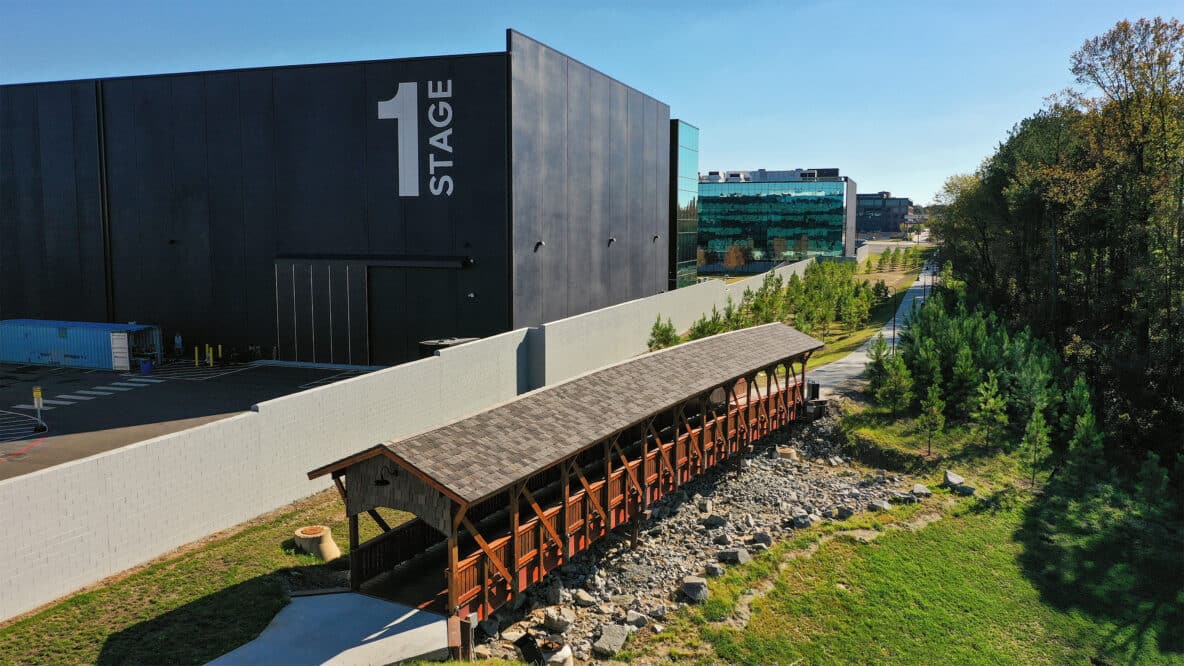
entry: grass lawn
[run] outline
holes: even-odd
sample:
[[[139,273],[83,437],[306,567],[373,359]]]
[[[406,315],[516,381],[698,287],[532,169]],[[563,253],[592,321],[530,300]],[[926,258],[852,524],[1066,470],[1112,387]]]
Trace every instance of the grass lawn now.
[[[819,525],[709,583],[712,595],[706,603],[680,611],[661,635],[628,644],[629,656],[641,662],[682,661],[697,663],[778,664],[865,663],[1184,664],[1184,525],[1140,506],[1129,495],[1099,486],[1077,492],[1032,492],[1020,481],[1014,460],[1008,454],[982,450],[969,430],[957,428],[935,444],[932,457],[909,419],[894,422],[872,409],[851,416],[846,426],[853,438],[863,438],[863,452],[884,448],[877,462],[907,462],[908,469],[936,489],[941,470],[952,465],[979,489],[975,498],[955,498],[941,489],[924,505],[899,507],[886,514],[862,514],[844,522]],[[869,527],[880,534],[873,540],[852,538]],[[737,615],[738,603],[746,593],[751,599]],[[914,519],[926,515],[940,519],[926,523]]]
[[[341,584],[346,559],[327,565],[296,551],[290,537],[296,528],[310,524],[329,525],[343,553],[348,552],[348,530],[342,501],[332,489],[255,520],[225,535],[218,535],[85,592],[73,595],[20,620],[0,626],[0,664],[201,664],[255,638],[287,602],[289,587],[317,587]],[[393,525],[408,519],[408,514],[383,509],[384,518]],[[362,519],[363,541],[380,531],[372,520]]]

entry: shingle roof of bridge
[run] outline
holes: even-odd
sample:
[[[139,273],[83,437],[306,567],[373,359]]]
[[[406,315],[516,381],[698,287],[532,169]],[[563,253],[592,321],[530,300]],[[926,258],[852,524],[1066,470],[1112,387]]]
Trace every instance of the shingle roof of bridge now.
[[[718,385],[787,358],[819,349],[824,343],[783,324],[768,324],[695,341],[643,356],[579,376],[564,383],[540,389],[474,415],[408,438],[384,444],[393,454],[465,502],[475,502],[543,470],[609,436]]]

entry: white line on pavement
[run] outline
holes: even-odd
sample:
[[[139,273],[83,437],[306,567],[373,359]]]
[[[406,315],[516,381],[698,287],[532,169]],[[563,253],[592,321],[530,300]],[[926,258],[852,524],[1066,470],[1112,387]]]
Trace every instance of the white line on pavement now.
[[[88,390],[78,390],[74,393],[85,394],[95,396],[105,396],[114,395],[110,391]]]
[[[91,400],[95,398],[95,396],[88,396],[69,394],[56,395],[55,398],[60,399],[78,401],[84,401]]]
[[[144,385],[131,383],[123,382],[114,382],[106,386],[111,387],[139,388]]]
[[[29,410],[35,410],[37,409],[34,405],[22,404],[12,406],[16,409]],[[53,407],[43,407],[41,411],[50,411],[54,409]]]
[[[66,406],[76,404],[72,402],[63,400],[58,400],[44,399],[41,401],[45,404],[57,406]]]

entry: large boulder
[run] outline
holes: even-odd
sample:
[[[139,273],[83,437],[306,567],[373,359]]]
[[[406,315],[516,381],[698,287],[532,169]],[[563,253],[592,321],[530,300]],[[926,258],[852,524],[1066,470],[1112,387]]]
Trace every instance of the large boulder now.
[[[751,561],[751,556],[746,549],[740,548],[734,549],[721,550],[718,554],[719,561],[727,563],[744,564]]]
[[[562,634],[566,632],[576,620],[575,613],[568,609],[548,609],[544,612],[543,621],[544,628],[551,633]]]
[[[573,594],[573,600],[576,605],[582,607],[589,607],[598,604],[598,599],[587,591],[582,589],[577,589]]]
[[[947,469],[944,473],[944,479],[943,484],[949,488],[954,488],[965,483],[965,478]]]
[[[868,509],[871,511],[887,511],[891,510],[891,505],[887,501],[883,500],[874,500],[868,504]]]
[[[632,610],[628,610],[626,613],[625,620],[627,624],[638,628],[645,627],[649,622],[648,616],[639,612]]]
[[[913,485],[911,493],[916,497],[921,498],[926,498],[932,496],[932,491],[927,486],[918,483]]]
[[[690,600],[695,603],[706,601],[709,596],[709,593],[706,579],[698,576],[687,576],[684,579],[681,589],[682,593]]]
[[[606,624],[601,626],[601,634],[599,639],[593,643],[592,649],[594,654],[603,658],[610,658],[622,649],[630,633],[630,628],[624,625],[610,624]]]

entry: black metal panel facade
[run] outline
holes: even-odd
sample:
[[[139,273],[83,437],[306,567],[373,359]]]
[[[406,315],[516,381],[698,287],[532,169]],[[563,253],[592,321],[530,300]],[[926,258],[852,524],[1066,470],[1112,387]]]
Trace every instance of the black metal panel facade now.
[[[400,337],[484,336],[508,329],[510,322],[508,238],[507,63],[505,54],[478,55],[109,79],[85,82],[0,87],[3,112],[0,251],[0,316],[154,322],[192,342],[278,349],[281,359],[336,361],[360,342],[364,347],[344,356],[368,363],[367,329],[330,324],[330,258],[347,256],[362,285],[369,257],[380,263],[398,256],[411,276],[407,284],[435,290],[429,295],[399,292],[422,303],[420,308],[401,307]],[[320,263],[296,265],[283,277],[274,262],[295,255]],[[365,290],[340,302],[367,307]],[[109,241],[104,246],[103,196],[109,213]],[[406,358],[372,358],[375,363],[415,359],[414,345]],[[442,257],[450,260],[428,269],[415,266]],[[379,103],[407,102],[384,114]],[[106,285],[113,293],[111,312],[107,312]],[[110,254],[110,275],[104,270],[104,250]],[[106,166],[105,187],[100,182],[99,164]]]
[[[96,83],[80,82],[0,87],[0,318],[86,319],[106,321],[105,267],[100,188],[100,163]]]
[[[517,32],[509,31],[506,53],[119,78],[63,83],[0,86],[0,317],[19,317],[151,322],[191,343],[256,348],[266,357],[327,363],[384,364],[414,359],[420,339],[481,336],[569,316],[665,290],[668,234],[669,107]]]
[[[528,37],[509,30],[507,37],[511,77],[511,208],[513,271],[513,327],[534,325],[666,290],[668,205],[666,191],[669,174],[669,107]]]

